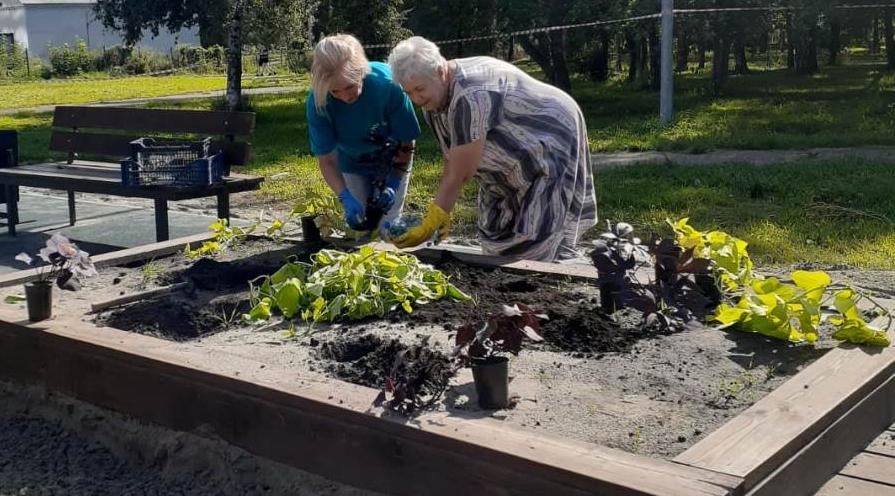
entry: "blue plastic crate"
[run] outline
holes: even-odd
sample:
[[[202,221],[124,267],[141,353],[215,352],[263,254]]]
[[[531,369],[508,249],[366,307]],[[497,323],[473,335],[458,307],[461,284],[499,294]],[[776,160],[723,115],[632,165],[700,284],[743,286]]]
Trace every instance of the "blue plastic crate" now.
[[[187,163],[176,161],[165,163],[156,162],[144,165],[132,158],[121,160],[122,184],[126,187],[144,187],[153,186],[184,187],[208,185],[222,181],[224,176],[224,153],[220,152],[208,157],[199,158]]]

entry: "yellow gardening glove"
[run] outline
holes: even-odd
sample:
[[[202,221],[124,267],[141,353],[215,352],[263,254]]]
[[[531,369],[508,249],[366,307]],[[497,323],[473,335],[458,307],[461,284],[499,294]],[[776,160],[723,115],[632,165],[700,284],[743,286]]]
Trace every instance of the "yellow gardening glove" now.
[[[421,224],[408,230],[405,234],[398,238],[392,240],[393,244],[400,248],[406,248],[416,246],[430,239],[437,229],[440,233],[440,238],[444,239],[450,231],[450,215],[433,202],[431,203]]]

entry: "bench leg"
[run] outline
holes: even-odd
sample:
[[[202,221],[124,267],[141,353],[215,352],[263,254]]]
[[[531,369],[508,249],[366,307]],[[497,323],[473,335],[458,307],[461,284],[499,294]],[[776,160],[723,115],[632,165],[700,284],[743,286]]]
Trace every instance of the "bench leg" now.
[[[229,197],[229,193],[225,192],[217,193],[217,214],[218,218],[222,219],[226,219],[229,223],[230,218]]]
[[[17,196],[18,190],[18,186],[9,184],[4,185],[4,189],[7,205],[7,211],[8,231],[11,236],[16,236],[16,225],[18,222]]]
[[[157,241],[165,241],[169,239],[168,220],[168,210],[167,201],[163,199],[155,199],[155,211],[156,233],[156,237]]]
[[[74,191],[68,191],[68,198],[69,218],[70,226],[74,226],[76,222],[75,196]]]

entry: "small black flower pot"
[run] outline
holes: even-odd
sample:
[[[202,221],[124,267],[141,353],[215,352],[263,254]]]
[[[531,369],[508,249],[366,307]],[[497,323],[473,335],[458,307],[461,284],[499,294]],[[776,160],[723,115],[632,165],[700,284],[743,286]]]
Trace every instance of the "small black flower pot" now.
[[[303,239],[307,242],[318,242],[322,241],[320,230],[315,221],[316,216],[306,216],[301,218],[301,223],[303,235]]]
[[[694,278],[695,280],[695,284],[704,295],[712,307],[719,305],[722,299],[722,295],[714,276],[711,274],[695,274]]]
[[[473,374],[474,382],[478,397],[478,403],[481,408],[488,410],[492,410],[506,408],[509,404],[508,381],[508,357],[489,357],[481,359],[473,359],[471,367]]]
[[[45,320],[52,316],[52,292],[53,286],[52,282],[46,281],[37,281],[33,282],[25,283],[25,290],[28,313],[30,321],[35,322]]]
[[[611,314],[621,308],[621,304],[619,291],[620,289],[616,283],[604,282],[599,285],[600,303],[602,310],[609,314]]]

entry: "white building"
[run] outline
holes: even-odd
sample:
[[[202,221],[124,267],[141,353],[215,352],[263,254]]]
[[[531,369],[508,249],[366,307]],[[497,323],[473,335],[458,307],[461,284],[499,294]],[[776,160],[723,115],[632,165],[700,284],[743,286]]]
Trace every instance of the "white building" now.
[[[0,36],[9,41],[13,41],[27,48],[30,54],[42,58],[47,58],[49,46],[60,46],[65,43],[73,45],[77,38],[83,39],[91,50],[123,44],[123,37],[115,31],[107,30],[97,18],[93,10],[96,0],[0,0]],[[147,30],[138,45],[159,51],[166,52],[176,44],[199,45],[198,29],[184,30],[175,35],[163,29],[156,38]]]

